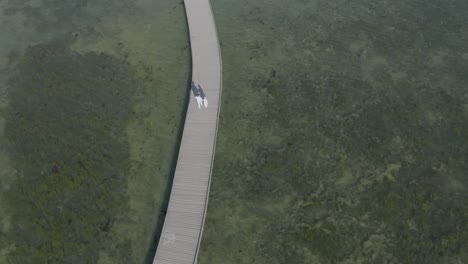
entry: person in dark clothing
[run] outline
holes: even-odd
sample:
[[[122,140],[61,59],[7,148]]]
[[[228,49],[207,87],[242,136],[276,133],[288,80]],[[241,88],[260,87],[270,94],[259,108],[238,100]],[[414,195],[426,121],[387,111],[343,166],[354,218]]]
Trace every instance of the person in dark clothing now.
[[[193,93],[195,97],[200,96],[199,88],[195,85],[193,81],[191,83],[191,88]]]

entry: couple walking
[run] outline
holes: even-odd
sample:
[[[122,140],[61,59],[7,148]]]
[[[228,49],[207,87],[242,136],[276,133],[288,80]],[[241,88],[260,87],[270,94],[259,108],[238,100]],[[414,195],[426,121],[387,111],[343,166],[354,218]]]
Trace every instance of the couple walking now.
[[[191,88],[197,102],[198,107],[200,110],[201,106],[204,106],[206,109],[208,106],[208,101],[203,90],[199,84],[197,86],[192,80],[191,84]]]

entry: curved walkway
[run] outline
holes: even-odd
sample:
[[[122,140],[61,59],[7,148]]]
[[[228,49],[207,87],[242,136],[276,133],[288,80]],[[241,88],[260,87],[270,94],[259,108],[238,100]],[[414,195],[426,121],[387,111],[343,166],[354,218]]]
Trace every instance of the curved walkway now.
[[[190,34],[192,57],[192,77],[193,83],[181,143],[174,179],[167,212],[153,264],[191,264],[196,263],[201,239],[208,200],[214,151],[219,113],[222,83],[221,82],[221,60],[217,34],[209,0],[184,0]]]

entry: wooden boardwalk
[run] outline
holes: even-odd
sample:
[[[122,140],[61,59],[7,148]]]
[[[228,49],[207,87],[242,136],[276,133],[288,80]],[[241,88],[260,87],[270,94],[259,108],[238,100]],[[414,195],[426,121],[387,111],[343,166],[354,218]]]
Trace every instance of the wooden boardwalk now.
[[[209,0],[184,0],[185,8],[189,27],[192,56],[192,79],[194,83],[200,85],[209,103],[207,107],[199,108],[193,92],[190,92],[190,97],[173,184],[166,216],[153,264],[191,264],[196,263],[201,239],[208,200],[216,137],[222,85],[220,49],[214,20]]]

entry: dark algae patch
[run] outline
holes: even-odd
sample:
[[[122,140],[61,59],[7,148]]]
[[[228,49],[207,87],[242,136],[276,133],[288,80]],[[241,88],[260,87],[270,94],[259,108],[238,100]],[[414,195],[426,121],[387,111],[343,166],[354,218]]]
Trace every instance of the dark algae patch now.
[[[177,144],[188,90],[190,58],[184,9],[179,1],[163,0],[85,0],[69,1],[47,0],[0,0],[0,22],[2,30],[0,37],[0,263],[78,263],[121,264],[144,263],[153,256],[158,235],[158,225],[164,217],[164,208],[177,151]]]
[[[70,51],[66,45],[58,41],[29,47],[18,63],[16,71],[8,84],[9,106],[7,110],[5,134],[8,152],[17,172],[17,178],[2,196],[11,214],[11,226],[2,239],[11,246],[7,258],[10,263],[96,263],[100,251],[109,243],[117,244],[114,254],[120,255],[123,262],[130,253],[125,237],[116,237],[113,231],[113,223],[127,211],[127,178],[129,171],[129,149],[126,133],[126,128],[132,106],[131,95],[132,88],[141,85],[134,79],[134,73],[126,62],[102,53],[92,53],[80,54]]]
[[[438,1],[309,1],[230,1],[220,0],[213,3],[223,56],[223,101],[208,211],[198,264],[254,263],[258,264],[293,263],[468,263],[468,56],[466,28],[468,5],[464,0]]]

